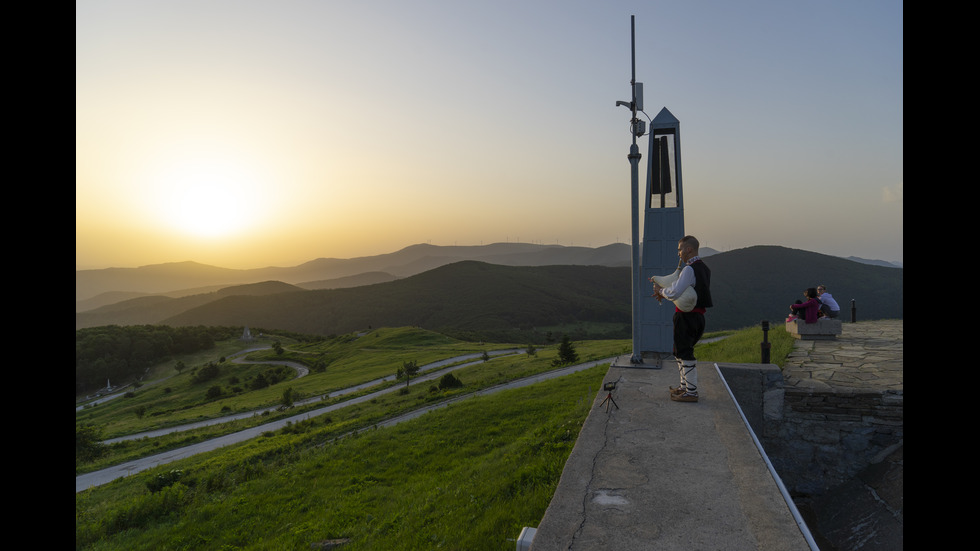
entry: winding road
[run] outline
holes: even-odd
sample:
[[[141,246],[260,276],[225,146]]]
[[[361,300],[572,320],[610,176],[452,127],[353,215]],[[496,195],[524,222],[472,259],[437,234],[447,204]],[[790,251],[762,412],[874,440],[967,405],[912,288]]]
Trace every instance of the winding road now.
[[[191,456],[248,440],[268,432],[349,406],[376,398],[382,395],[400,390],[400,386],[396,385],[336,404],[240,431],[181,448],[119,464],[102,470],[76,476],[76,493],[133,474]],[[471,397],[529,385],[549,379],[566,375],[612,361],[612,357],[557,369],[494,386],[424,407],[392,418],[377,424],[376,426],[389,426],[415,418],[425,413]],[[447,366],[456,369],[482,362],[482,353],[475,353],[445,359],[422,366],[419,373],[411,382],[416,384],[440,377]],[[241,414],[107,440],[107,443],[130,439],[156,436],[260,415],[265,409]],[[394,379],[394,375],[334,392],[328,395],[312,398],[295,404],[302,405],[355,392]],[[492,356],[517,354],[524,352],[514,349],[488,352]],[[294,367],[300,365],[290,362],[260,362],[265,363],[280,363]],[[469,363],[455,365],[466,360],[474,360]]]

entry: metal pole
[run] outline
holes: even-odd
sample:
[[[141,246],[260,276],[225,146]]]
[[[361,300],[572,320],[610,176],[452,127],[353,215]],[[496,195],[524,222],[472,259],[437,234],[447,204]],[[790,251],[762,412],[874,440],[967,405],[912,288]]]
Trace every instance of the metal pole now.
[[[855,299],[852,299],[851,304],[851,321],[852,323],[856,323],[856,310]]]
[[[643,363],[640,348],[640,296],[641,292],[639,250],[638,195],[638,163],[641,156],[638,151],[636,143],[631,146],[628,158],[631,165],[632,191],[632,297],[632,352],[631,363]]]
[[[638,164],[641,157],[636,141],[636,127],[637,123],[636,110],[635,51],[635,16],[631,16],[631,83],[632,98],[630,107],[632,114],[631,125],[632,143],[628,156],[631,167],[631,215],[632,275],[632,348],[631,364],[643,363],[640,347],[640,295],[641,291],[639,241],[639,200]]]
[[[761,322],[763,333],[763,341],[761,344],[761,363],[766,364],[770,363],[770,355],[771,345],[768,341],[769,321],[764,320]]]

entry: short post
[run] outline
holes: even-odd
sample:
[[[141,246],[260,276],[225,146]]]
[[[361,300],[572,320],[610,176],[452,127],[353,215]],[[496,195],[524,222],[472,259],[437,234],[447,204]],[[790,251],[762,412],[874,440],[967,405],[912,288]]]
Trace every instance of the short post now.
[[[770,353],[771,345],[768,341],[769,321],[764,320],[761,322],[763,333],[763,341],[761,344],[761,363],[766,364],[770,363]]]
[[[856,310],[855,299],[852,299],[851,304],[851,321],[852,323],[856,323]]]

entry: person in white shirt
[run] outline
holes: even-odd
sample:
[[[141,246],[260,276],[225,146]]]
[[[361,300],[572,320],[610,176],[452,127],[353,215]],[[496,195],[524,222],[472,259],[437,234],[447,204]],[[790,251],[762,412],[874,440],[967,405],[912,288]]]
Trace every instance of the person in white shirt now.
[[[834,318],[838,318],[840,313],[840,308],[838,304],[831,294],[826,291],[826,287],[820,284],[817,288],[818,297],[822,304],[820,310],[824,316],[832,319]]]
[[[676,306],[673,321],[673,352],[678,364],[680,386],[669,388],[669,398],[674,401],[683,402],[699,402],[697,370],[697,363],[694,353],[694,347],[704,334],[706,309],[713,306],[710,290],[710,270],[701,259],[699,255],[699,241],[694,237],[689,235],[682,238],[678,243],[678,256],[683,267],[677,279],[666,288],[662,287],[651,278],[654,284],[654,296],[674,301],[679,298],[688,287],[694,287],[697,297],[696,305],[687,313]]]

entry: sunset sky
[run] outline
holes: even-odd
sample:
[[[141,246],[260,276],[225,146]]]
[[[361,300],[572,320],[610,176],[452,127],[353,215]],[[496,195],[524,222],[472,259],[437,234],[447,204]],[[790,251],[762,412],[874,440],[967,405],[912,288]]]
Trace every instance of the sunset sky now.
[[[890,0],[798,2],[756,1],[414,0],[410,1],[88,0],[76,1],[76,269],[127,267],[189,260],[230,268],[291,266],[322,257],[350,258],[392,252],[412,244],[474,245],[511,241],[593,247],[630,240],[629,110],[614,103],[630,99],[630,15],[636,18],[636,79],[644,84],[645,113],[652,119],[665,106],[681,121],[686,230],[707,246],[722,251],[754,245],[778,245],[835,255],[903,262],[903,3]],[[640,140],[643,176],[647,159],[645,137]]]

